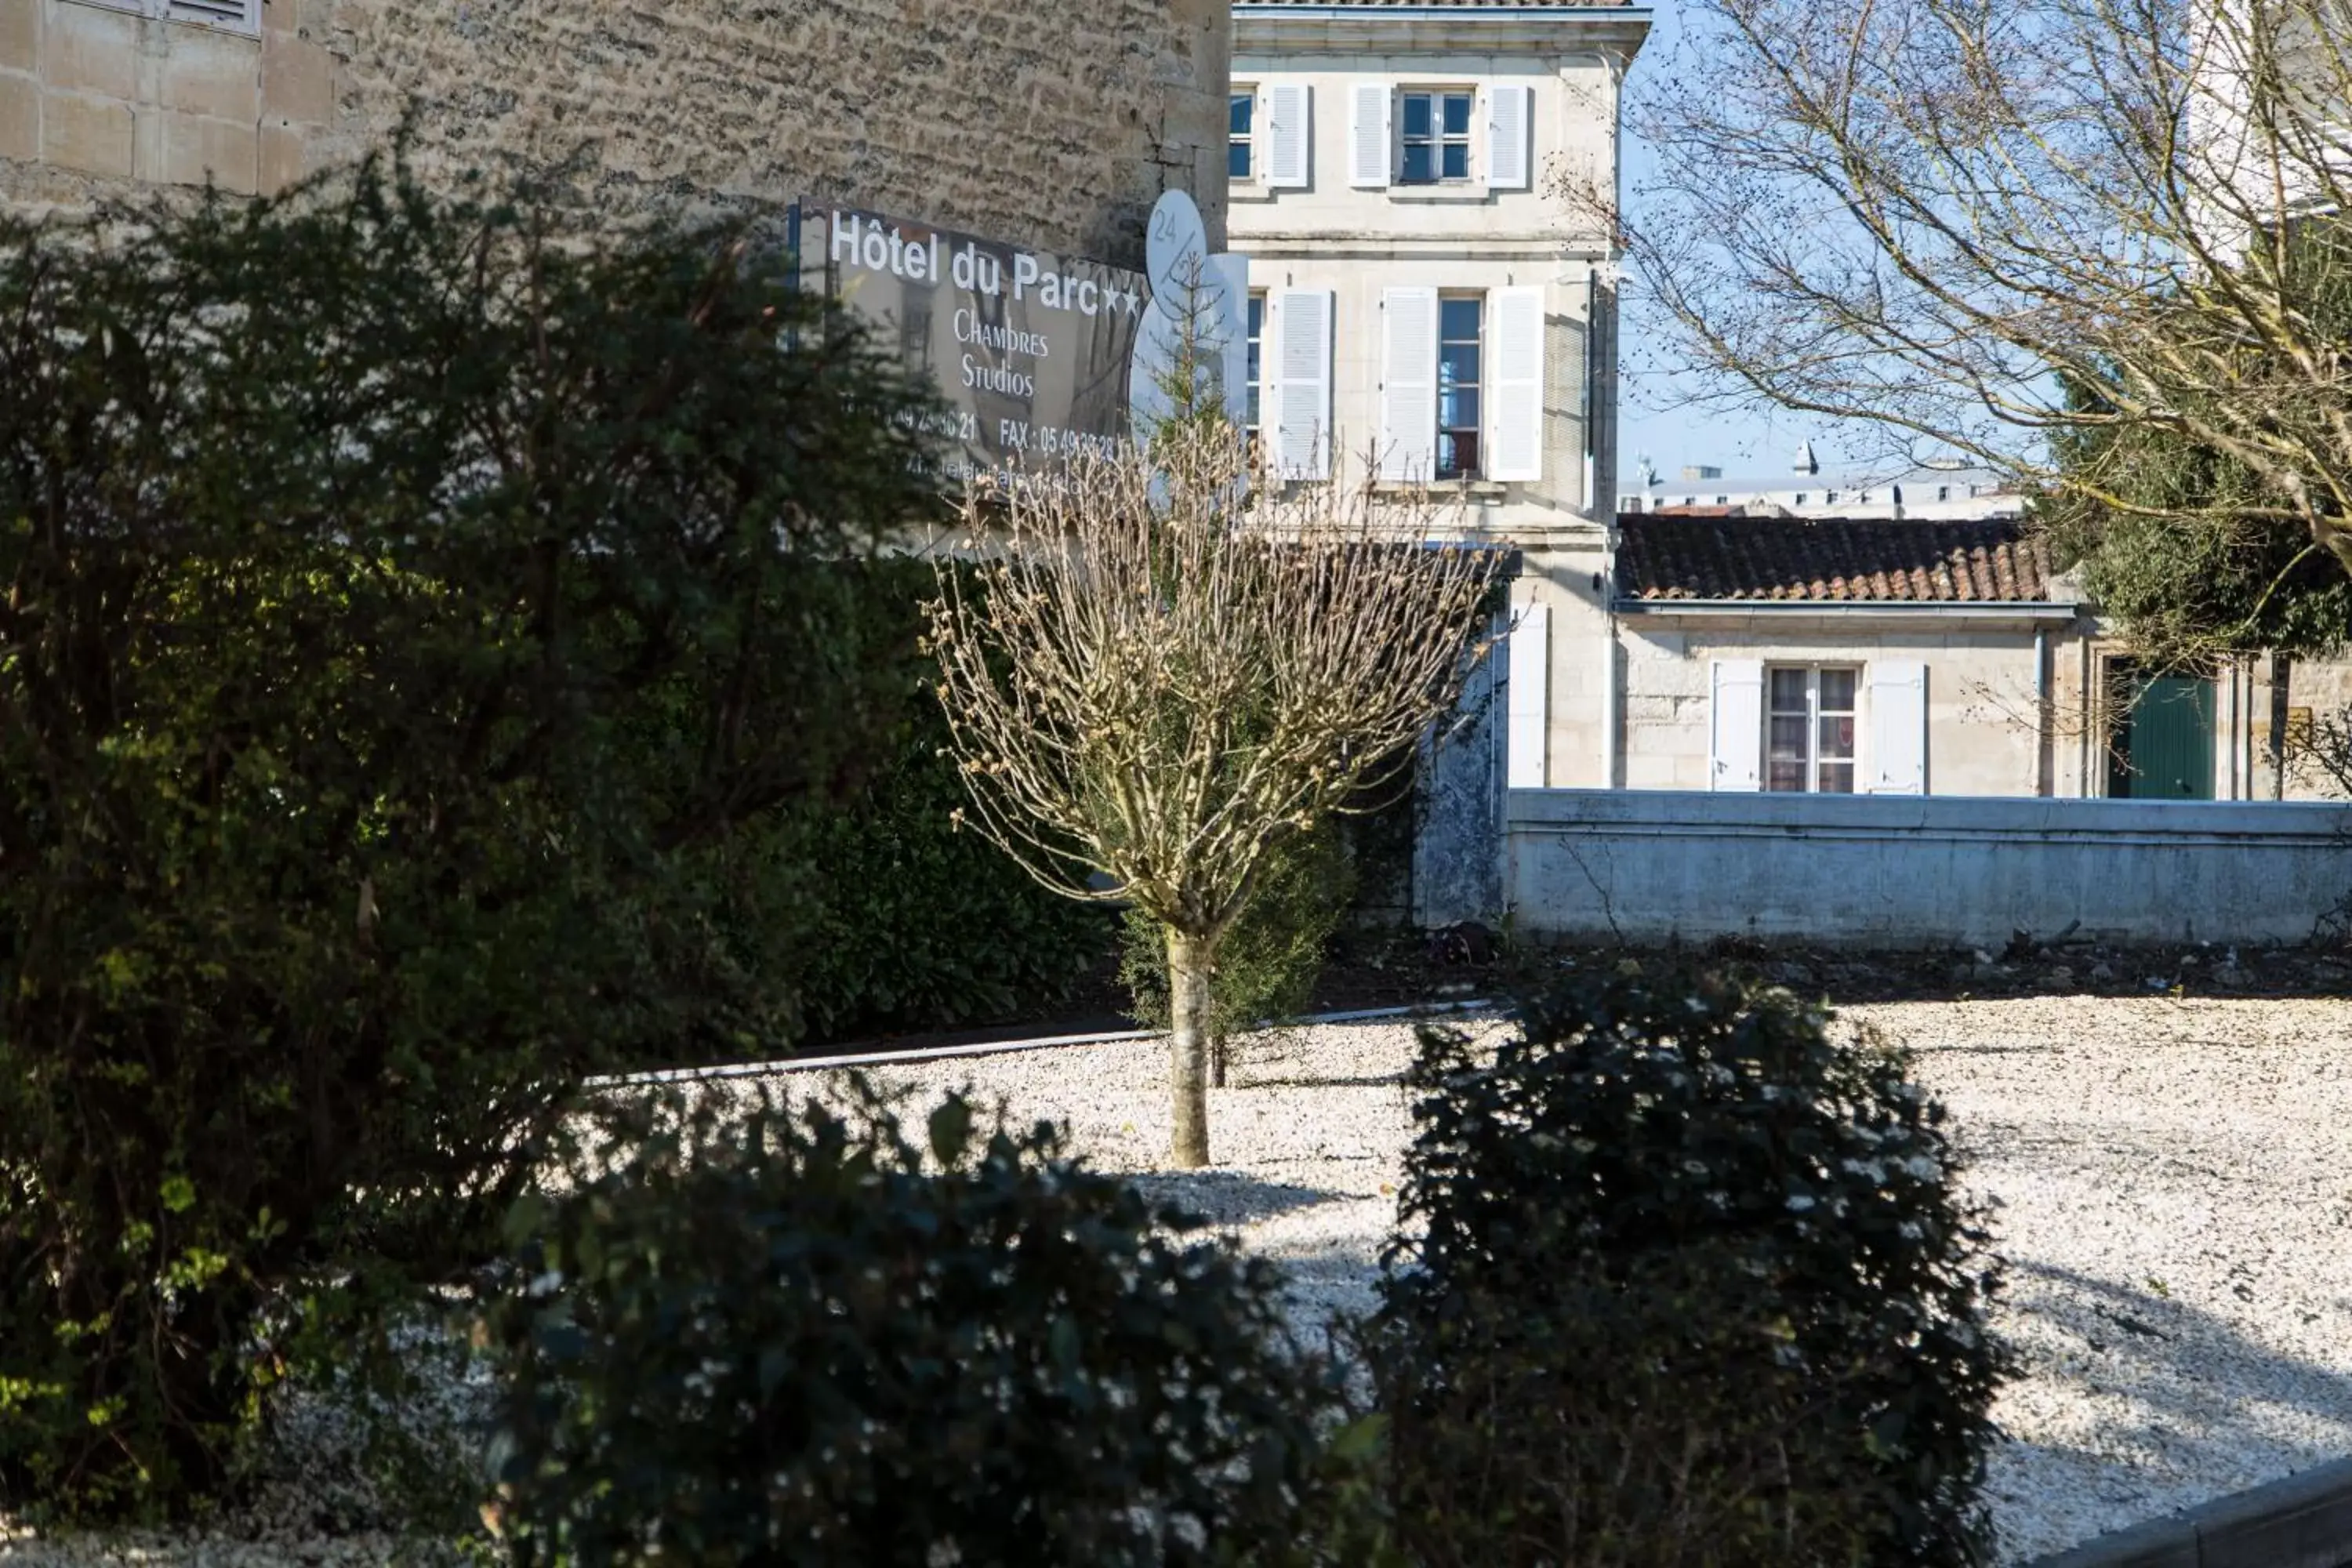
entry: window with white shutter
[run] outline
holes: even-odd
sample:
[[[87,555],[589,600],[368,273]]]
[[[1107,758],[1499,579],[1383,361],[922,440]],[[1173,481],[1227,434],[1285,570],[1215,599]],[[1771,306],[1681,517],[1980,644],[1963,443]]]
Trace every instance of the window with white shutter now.
[[[1713,661],[1710,671],[1710,790],[1724,792],[1759,792],[1761,787],[1761,758],[1763,726],[1764,668],[1761,659],[1724,659]]]
[[[1534,482],[1541,479],[1544,424],[1546,322],[1543,289],[1530,287],[1496,289],[1489,295],[1492,320],[1486,395],[1489,425],[1486,477],[1496,480]]]
[[[257,37],[260,30],[262,0],[84,0],[85,3],[158,19],[200,26],[224,31]]]
[[[1273,188],[1303,188],[1310,184],[1311,152],[1311,87],[1305,83],[1276,83],[1266,90],[1268,119],[1265,183]]]
[[[1383,479],[1427,481],[1433,476],[1436,457],[1439,297],[1434,288],[1401,288],[1383,290],[1381,331],[1382,357],[1381,398],[1380,474]]]
[[[259,33],[261,0],[160,0],[155,12],[168,21],[203,25],[227,31],[247,34]]]
[[[1276,426],[1273,455],[1276,470],[1282,479],[1317,480],[1328,479],[1333,296],[1329,290],[1289,289],[1274,293],[1274,331],[1277,346],[1270,379]]]
[[[1349,184],[1360,188],[1383,188],[1390,184],[1392,143],[1391,129],[1391,90],[1387,82],[1356,83],[1350,90]]]
[[[1507,785],[1513,789],[1547,788],[1548,671],[1548,605],[1528,605],[1517,611],[1507,639]]]
[[[1204,268],[1213,292],[1215,347],[1219,350],[1218,374],[1223,405],[1228,417],[1239,426],[1250,417],[1251,377],[1249,361],[1252,341],[1248,317],[1251,300],[1248,258],[1235,253],[1223,253],[1207,258]]]
[[[1868,668],[1866,717],[1868,742],[1866,759],[1869,794],[1926,795],[1927,791],[1927,666],[1916,661],[1874,662]]]
[[[1486,183],[1489,189],[1526,189],[1530,183],[1532,90],[1525,85],[1500,85],[1488,88],[1486,96],[1487,114],[1486,132]]]

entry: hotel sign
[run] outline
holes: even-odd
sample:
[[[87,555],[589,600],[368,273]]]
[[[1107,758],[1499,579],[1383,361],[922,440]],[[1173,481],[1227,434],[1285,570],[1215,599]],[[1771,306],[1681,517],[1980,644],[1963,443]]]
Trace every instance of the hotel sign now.
[[[1129,436],[1129,382],[1135,350],[1152,307],[1145,274],[850,209],[834,208],[805,216],[800,249],[804,271],[823,270],[826,288],[842,304],[870,321],[886,348],[894,343],[910,369],[930,375],[949,405],[939,432],[945,438],[947,476],[957,479],[1007,467],[1031,466],[1082,450],[1108,451]]]

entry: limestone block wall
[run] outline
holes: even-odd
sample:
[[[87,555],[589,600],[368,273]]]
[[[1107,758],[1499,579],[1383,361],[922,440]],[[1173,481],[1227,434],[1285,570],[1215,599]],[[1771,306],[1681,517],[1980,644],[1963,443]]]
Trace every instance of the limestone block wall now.
[[[0,205],[22,210],[83,207],[109,195],[212,181],[233,192],[266,192],[380,144],[412,113],[420,163],[432,174],[583,159],[581,185],[599,217],[624,222],[657,206],[775,205],[800,195],[856,205],[1034,247],[1137,265],[1150,203],[1171,185],[1193,194],[1222,246],[1230,18],[1224,0],[262,0],[252,35],[140,15],[141,0],[0,0]]]

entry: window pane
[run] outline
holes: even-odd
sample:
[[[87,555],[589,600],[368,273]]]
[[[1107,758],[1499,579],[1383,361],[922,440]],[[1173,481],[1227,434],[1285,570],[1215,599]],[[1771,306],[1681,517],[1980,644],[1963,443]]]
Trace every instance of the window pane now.
[[[1792,712],[1801,715],[1807,711],[1807,672],[1801,668],[1775,668],[1770,671],[1770,707],[1774,712]],[[1800,746],[1802,733],[1801,727],[1798,731]]]
[[[1407,145],[1403,151],[1402,181],[1407,184],[1433,183],[1434,179],[1433,148],[1424,142],[1419,145]]]
[[[1233,136],[1245,136],[1251,132],[1255,100],[1255,94],[1237,93],[1231,96],[1229,107],[1229,131]]]
[[[1853,710],[1857,672],[1851,670],[1824,669],[1819,673],[1821,708],[1823,712]]]
[[[1441,300],[1440,336],[1446,341],[1475,341],[1479,334],[1482,300],[1475,298],[1447,298]]]
[[[1801,761],[1790,762],[1776,761],[1768,764],[1766,777],[1767,791],[1778,793],[1802,793],[1805,789],[1805,765]]]
[[[1246,142],[1234,142],[1229,143],[1228,174],[1231,179],[1247,179],[1251,174],[1251,145]]]
[[[1456,431],[1444,434],[1439,437],[1437,474],[1438,478],[1457,478],[1476,473],[1478,469],[1478,441],[1475,433]]]
[[[1446,342],[1441,351],[1440,386],[1457,384],[1475,385],[1479,379],[1479,349],[1475,340],[1467,343]]]
[[[1792,760],[1802,763],[1806,758],[1805,742],[1807,721],[1801,716],[1776,715],[1770,718],[1768,727],[1768,756],[1775,761]]]
[[[1266,301],[1263,295],[1252,295],[1248,300],[1247,312],[1247,335],[1254,342],[1262,337],[1264,320]]]
[[[1444,130],[1449,136],[1467,136],[1470,128],[1472,99],[1468,94],[1448,94],[1444,100]]]
[[[1851,715],[1835,716],[1826,714],[1819,719],[1818,754],[1823,760],[1850,760],[1853,757],[1854,721]]]
[[[1429,138],[1432,134],[1432,100],[1427,94],[1407,94],[1402,100],[1402,134],[1409,138]]]
[[[1852,763],[1824,763],[1822,767],[1819,789],[1821,793],[1854,794],[1853,773],[1854,768]]]
[[[1440,390],[1440,408],[1439,424],[1443,428],[1475,431],[1480,427],[1479,393],[1474,388],[1455,389],[1442,386]]]
[[[1465,143],[1449,142],[1443,147],[1443,163],[1442,177],[1448,181],[1467,180],[1468,148]]]

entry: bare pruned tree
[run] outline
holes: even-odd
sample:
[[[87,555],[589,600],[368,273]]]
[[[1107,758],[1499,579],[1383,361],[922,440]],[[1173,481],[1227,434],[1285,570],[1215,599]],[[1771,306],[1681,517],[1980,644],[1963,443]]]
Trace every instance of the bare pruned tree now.
[[[1947,445],[2128,513],[2289,520],[2352,568],[2352,349],[2326,298],[2345,275],[2342,214],[2352,209],[2352,16],[2343,0],[1694,0],[1685,10],[1693,68],[1654,78],[1633,118],[1659,160],[1624,241],[1674,324],[1687,363],[1751,395]],[[2065,461],[2067,440],[2126,430],[2159,430],[2230,458],[2259,479],[2255,497],[2151,499],[2105,464]]]
[[[971,795],[968,819],[1047,887],[1077,900],[1134,902],[1166,929],[1171,984],[1172,1159],[1181,1167],[1209,1163],[1206,1073],[1214,957],[1276,847],[1380,784],[1381,772],[1412,766],[1412,742],[1454,705],[1470,664],[1486,651],[1480,634],[1497,563],[1494,552],[1426,540],[1450,534],[1434,502],[1376,498],[1369,484],[1328,483],[1262,492],[1237,506],[1247,448],[1229,426],[1168,425],[1149,451],[1091,456],[966,501],[966,545],[987,555],[974,592],[943,571],[930,635],[945,677],[940,693]]]

